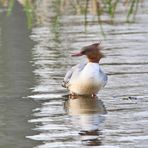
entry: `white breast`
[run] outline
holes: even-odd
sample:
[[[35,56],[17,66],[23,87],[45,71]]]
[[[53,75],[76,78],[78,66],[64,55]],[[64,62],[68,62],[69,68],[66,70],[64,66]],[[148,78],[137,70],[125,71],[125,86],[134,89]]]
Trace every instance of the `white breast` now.
[[[105,84],[106,83],[105,80],[106,75],[103,73],[98,63],[88,63],[84,68],[83,70],[76,74],[78,75],[74,77],[76,78],[71,80],[73,81],[70,82],[70,91],[71,91],[78,94],[94,94],[98,92]]]

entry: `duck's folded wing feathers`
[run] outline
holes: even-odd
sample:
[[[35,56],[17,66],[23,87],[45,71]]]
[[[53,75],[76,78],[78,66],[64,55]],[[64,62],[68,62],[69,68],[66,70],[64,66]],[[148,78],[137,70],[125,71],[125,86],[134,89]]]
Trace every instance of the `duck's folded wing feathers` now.
[[[66,74],[64,78],[64,80],[62,86],[66,88],[68,87],[68,84],[72,76],[75,71],[82,71],[85,66],[86,66],[87,62],[82,62],[84,63],[77,64],[77,65],[72,67]]]

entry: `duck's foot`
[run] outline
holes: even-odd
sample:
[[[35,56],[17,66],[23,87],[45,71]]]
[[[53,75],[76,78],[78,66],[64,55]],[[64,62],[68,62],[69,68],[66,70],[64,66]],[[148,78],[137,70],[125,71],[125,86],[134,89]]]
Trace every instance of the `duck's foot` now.
[[[72,91],[69,95],[69,98],[72,99],[76,99],[80,97],[89,97],[93,99],[98,97],[97,96],[96,94],[89,94],[91,95],[87,94],[82,94],[84,95],[80,94],[82,95],[78,94],[77,94],[73,92]]]
[[[96,98],[98,96],[95,94],[90,95],[93,97],[91,98]]]
[[[73,92],[72,91],[69,95],[69,98],[72,99],[76,99],[79,95]]]
[[[93,94],[91,95],[93,98],[97,96],[96,94]]]

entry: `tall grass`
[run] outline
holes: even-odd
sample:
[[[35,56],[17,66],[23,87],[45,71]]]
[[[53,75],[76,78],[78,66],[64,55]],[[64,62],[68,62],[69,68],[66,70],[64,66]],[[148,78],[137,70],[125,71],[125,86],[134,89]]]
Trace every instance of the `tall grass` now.
[[[110,23],[113,23],[116,17],[117,12],[118,14],[119,4],[121,8],[121,4],[125,7],[125,11],[126,19],[127,22],[133,22],[137,13],[140,1],[141,0],[80,0],[51,0],[54,4],[59,6],[59,13],[57,14],[62,14],[69,11],[72,8],[75,13],[80,15],[80,14],[84,15],[84,26],[86,27],[88,23],[87,18],[88,15],[91,14],[98,17],[98,22],[102,29],[102,17],[105,13],[106,14],[110,17]],[[33,23],[33,19],[36,15],[34,10],[35,8],[34,6],[36,1],[40,1],[41,2],[40,0],[21,0],[24,11],[26,15],[28,24],[28,26],[30,29]],[[2,5],[7,4],[7,16],[10,16],[12,12],[16,0],[0,0],[0,4]],[[49,12],[51,11],[50,9]]]
[[[57,1],[52,2],[52,9],[55,13],[55,14],[51,19],[51,27],[52,29],[51,30],[53,34],[53,38],[52,38],[55,44],[55,46],[58,46],[61,41],[60,40],[60,29],[61,25],[60,18],[61,13],[60,12],[60,1],[59,0]]]
[[[33,16],[34,14],[33,9],[33,5],[32,0],[22,0],[23,4],[22,2],[23,6],[23,8],[26,15],[28,28],[31,28],[33,23]],[[16,0],[0,0],[0,5],[4,7],[7,7],[7,16],[10,16],[13,10]]]
[[[10,16],[11,13],[14,5],[14,0],[10,0],[8,4],[7,15],[8,16]]]
[[[28,28],[31,28],[32,27],[33,19],[33,12],[34,14],[33,9],[33,5],[31,1],[29,0],[25,0],[24,7],[24,9],[27,19]]]
[[[134,21],[135,20],[135,16],[138,10],[138,8],[139,0],[132,0],[130,4],[130,5],[127,16],[127,22]],[[131,20],[130,18],[131,16]]]

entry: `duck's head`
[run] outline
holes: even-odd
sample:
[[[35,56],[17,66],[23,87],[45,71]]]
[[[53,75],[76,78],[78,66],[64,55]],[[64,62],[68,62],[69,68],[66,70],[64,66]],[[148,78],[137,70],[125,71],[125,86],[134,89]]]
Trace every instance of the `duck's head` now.
[[[96,43],[92,44],[88,46],[83,47],[80,51],[80,52],[72,54],[73,57],[81,56],[86,55],[89,61],[91,62],[98,63],[102,57],[103,57],[105,56],[101,53],[100,49],[101,51],[100,43]]]

